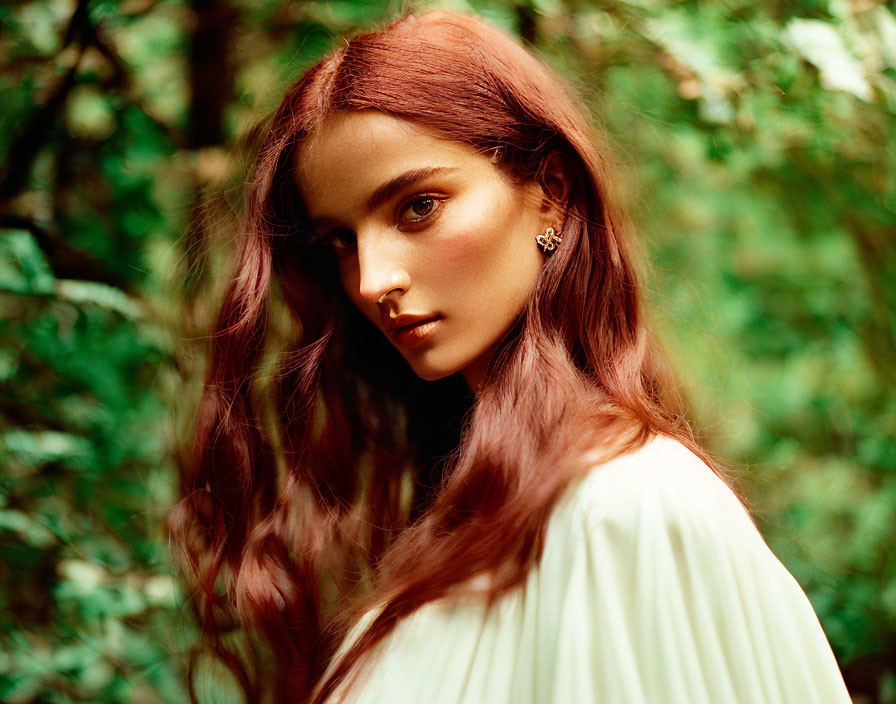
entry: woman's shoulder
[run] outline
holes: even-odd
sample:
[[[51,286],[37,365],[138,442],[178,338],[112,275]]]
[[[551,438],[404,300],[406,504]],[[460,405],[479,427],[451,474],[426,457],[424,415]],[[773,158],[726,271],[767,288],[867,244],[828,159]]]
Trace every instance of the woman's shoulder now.
[[[836,661],[812,607],[798,583],[768,547],[746,509],[726,481],[685,445],[671,437],[657,436],[638,449],[594,466],[573,490],[565,525],[558,526],[540,576],[542,602],[555,623],[557,648],[574,639],[569,658],[585,653],[585,666],[576,669],[591,672],[597,685],[606,687],[608,702],[617,692],[633,692],[626,700],[692,702],[718,701],[845,704],[850,701]]]
[[[680,440],[658,433],[637,449],[592,466],[584,477],[571,489],[570,507],[575,514],[584,515],[590,525],[598,523],[602,526],[644,528],[647,524],[667,528],[689,524],[710,528],[723,526],[753,532],[755,526],[746,508],[727,482]]]

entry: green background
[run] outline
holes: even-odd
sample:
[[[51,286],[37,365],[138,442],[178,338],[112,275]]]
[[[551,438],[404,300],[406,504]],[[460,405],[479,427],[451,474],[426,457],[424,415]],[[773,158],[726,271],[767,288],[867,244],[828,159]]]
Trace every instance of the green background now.
[[[169,559],[163,519],[176,494],[176,438],[194,403],[215,296],[228,273],[222,263],[234,237],[225,214],[246,167],[244,152],[254,123],[277,105],[283,92],[308,64],[356,29],[392,16],[406,5],[358,0],[319,2],[180,0],[33,1],[0,4],[0,307],[0,700],[7,702],[184,702],[183,669],[196,627]],[[438,3],[440,7],[472,10],[535,46],[552,66],[570,78],[613,141],[632,214],[654,267],[648,283],[657,324],[689,394],[694,420],[707,444],[743,481],[769,544],[810,596],[857,703],[896,704],[896,119],[896,16],[892,7],[870,0],[756,0],[589,2],[550,0]],[[199,692],[208,701],[233,701],[222,675]]]

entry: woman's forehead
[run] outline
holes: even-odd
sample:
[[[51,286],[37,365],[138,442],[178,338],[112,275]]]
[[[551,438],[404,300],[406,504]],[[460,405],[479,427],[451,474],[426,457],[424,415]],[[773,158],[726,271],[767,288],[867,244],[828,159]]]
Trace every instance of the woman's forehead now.
[[[301,194],[312,212],[329,201],[373,203],[377,205],[384,200],[383,193],[396,190],[387,188],[388,182],[410,182],[410,174],[422,177],[461,171],[473,172],[489,161],[469,146],[434,134],[408,121],[375,111],[360,111],[336,116],[303,142],[297,150],[296,178]]]
[[[357,169],[362,163],[368,167],[380,163],[399,162],[413,158],[420,152],[451,158],[465,157],[475,152],[468,146],[433,133],[415,123],[376,111],[339,112],[302,141],[297,151],[298,167],[300,178],[305,178],[313,172],[332,165],[347,166]]]

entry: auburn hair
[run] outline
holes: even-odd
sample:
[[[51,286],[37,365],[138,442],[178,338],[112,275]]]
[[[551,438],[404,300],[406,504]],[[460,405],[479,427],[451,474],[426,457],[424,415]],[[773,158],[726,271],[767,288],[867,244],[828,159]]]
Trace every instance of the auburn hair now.
[[[323,703],[338,687],[350,685],[352,668],[404,618],[429,601],[460,592],[479,574],[493,578],[483,595],[490,603],[519,584],[538,562],[551,509],[568,486],[594,466],[594,449],[605,459],[640,446],[655,432],[677,437],[731,486],[723,471],[698,444],[684,414],[683,400],[647,325],[638,273],[640,258],[616,190],[618,167],[571,85],[512,37],[472,14],[438,10],[402,16],[378,30],[356,35],[306,70],[265,125],[247,187],[235,265],[216,320],[202,395],[181,476],[181,497],[168,522],[193,597],[205,645],[233,670],[251,701]],[[546,261],[525,308],[497,346],[479,393],[473,396],[459,375],[423,382],[376,326],[356,310],[341,287],[335,263],[324,249],[309,242],[307,216],[295,179],[298,146],[339,111],[379,110],[490,156],[500,173],[520,183],[540,180],[547,155],[556,149],[567,155],[574,171],[571,193],[563,205],[562,244]],[[236,623],[264,646],[274,675],[261,678],[243,655],[224,645],[224,630]],[[272,351],[268,343],[270,315],[286,309],[294,335],[286,350]],[[378,611],[338,661],[333,657],[347,635],[374,606]]]

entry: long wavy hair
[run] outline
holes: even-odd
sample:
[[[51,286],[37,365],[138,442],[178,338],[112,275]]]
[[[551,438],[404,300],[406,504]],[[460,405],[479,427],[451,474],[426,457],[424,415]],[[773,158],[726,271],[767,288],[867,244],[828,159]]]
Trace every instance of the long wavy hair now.
[[[677,386],[647,328],[635,246],[615,188],[616,173],[605,144],[570,85],[513,38],[474,15],[445,11],[402,16],[381,29],[356,36],[310,67],[291,88],[264,130],[247,188],[235,266],[214,328],[205,383],[181,477],[182,498],[170,515],[170,528],[202,627],[204,642],[236,672],[250,699],[320,703],[351,681],[352,668],[405,617],[429,601],[459,593],[479,574],[491,575],[489,589],[478,593],[490,603],[519,584],[539,561],[550,511],[566,488],[602,459],[636,448],[657,432],[679,438],[731,486],[732,482],[694,439]],[[558,149],[568,157],[574,173],[562,227],[563,243],[546,261],[525,308],[502,338],[475,397],[458,374],[435,381],[421,381],[384,335],[352,305],[341,286],[333,256],[310,241],[307,214],[295,182],[298,147],[337,111],[375,110],[405,120],[491,157],[499,172],[516,183],[541,181],[546,155]],[[263,691],[252,669],[222,643],[225,624],[240,624],[267,648],[273,685]],[[270,321],[276,310],[286,310],[294,336],[285,349],[270,350]],[[351,643],[344,638],[375,606],[378,612]]]

